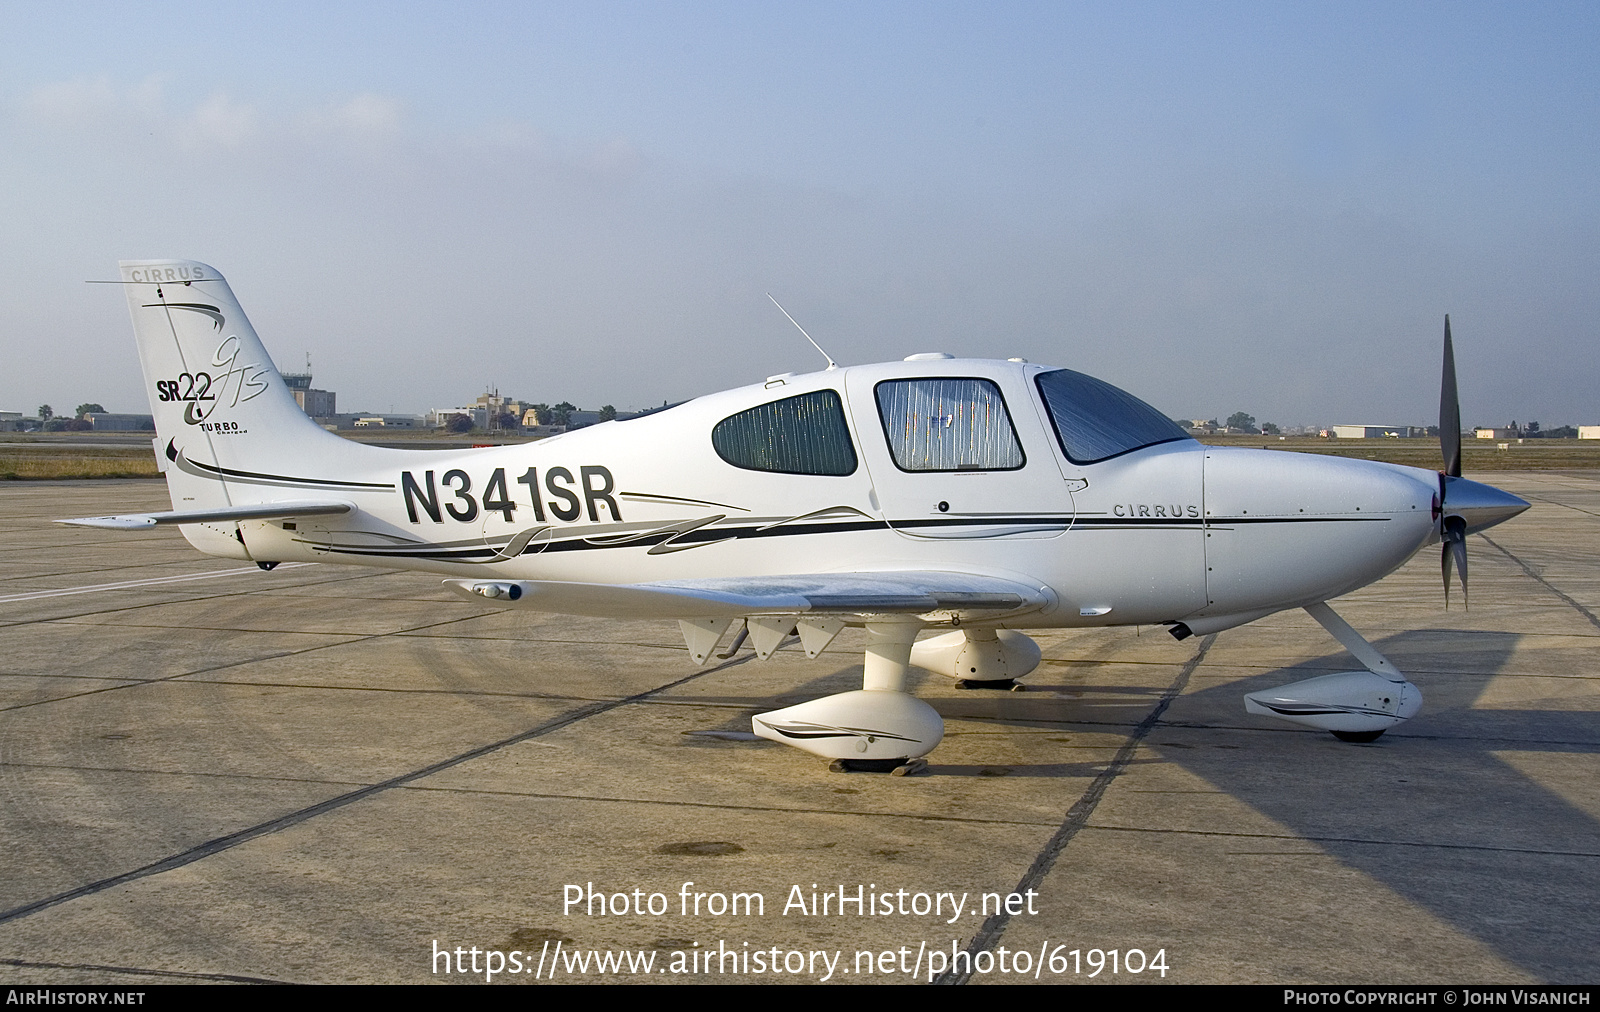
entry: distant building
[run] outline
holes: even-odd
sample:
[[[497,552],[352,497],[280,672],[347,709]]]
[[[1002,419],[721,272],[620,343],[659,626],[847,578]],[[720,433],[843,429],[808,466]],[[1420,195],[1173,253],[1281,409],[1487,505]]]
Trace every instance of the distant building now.
[[[452,417],[456,415],[464,415],[471,419],[474,426],[481,429],[487,428],[488,420],[487,409],[475,405],[459,407],[437,408],[432,410],[426,415],[427,424],[431,427],[441,427]]]
[[[1595,425],[1591,426],[1578,426],[1578,439],[1600,439],[1600,425]]]
[[[0,411],[0,431],[20,431],[22,427],[22,412]]]
[[[501,396],[497,390],[478,396],[475,407],[479,409],[483,419],[482,423],[474,422],[487,431],[511,430],[520,431],[523,426],[523,419],[529,408],[527,404],[517,399]],[[510,415],[510,424],[503,422]]]
[[[153,416],[149,414],[135,414],[91,412],[83,416],[91,422],[95,431],[155,431]]]
[[[519,431],[525,435],[545,436],[601,423],[601,411],[572,408],[567,414],[564,424],[554,424],[555,415],[551,410],[541,411],[529,403],[501,395],[495,391],[479,396],[474,404],[456,407],[436,408],[427,413],[426,424],[433,427],[443,427],[452,416],[463,415],[471,419],[474,427],[486,431],[495,431],[495,420],[511,416],[512,423],[502,427],[508,431]],[[615,413],[615,420],[627,419],[642,413],[634,411],[619,411]]]
[[[474,427],[486,431],[494,431],[502,429],[519,431],[530,424],[527,419],[538,416],[529,405],[516,399],[502,396],[496,390],[479,396],[474,404],[466,406],[434,409],[426,416],[428,426],[441,427],[454,415],[464,415],[471,419]],[[505,426],[499,422],[507,415],[511,416],[511,423]]]
[[[330,418],[337,414],[336,401],[336,393],[317,389],[311,387],[313,376],[309,371],[302,373],[288,373],[282,374],[286,384],[292,393],[297,403],[306,414],[315,418]]]
[[[415,415],[375,414],[359,414],[351,420],[350,428],[369,428],[416,429],[425,427],[424,419],[420,416]]]
[[[1474,436],[1480,439],[1508,439],[1521,437],[1522,433],[1518,428],[1512,427],[1506,428],[1478,427],[1473,430]]]
[[[496,414],[511,414],[520,418],[530,406],[517,399],[501,396],[496,390],[479,396],[476,402],[478,406]]]
[[[1426,435],[1426,428],[1398,425],[1343,424],[1332,426],[1331,431],[1334,438],[1419,438]]]

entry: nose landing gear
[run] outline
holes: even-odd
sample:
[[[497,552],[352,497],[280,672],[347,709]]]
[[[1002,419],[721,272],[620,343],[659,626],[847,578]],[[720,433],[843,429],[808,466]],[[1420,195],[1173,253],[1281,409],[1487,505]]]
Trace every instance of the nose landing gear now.
[[[1354,743],[1368,743],[1419,712],[1422,700],[1421,690],[1407,680],[1392,663],[1324,603],[1306,606],[1305,610],[1356,657],[1368,670],[1329,674],[1245,695],[1246,710],[1250,713],[1271,716],[1306,726],[1330,731],[1339,740]]]

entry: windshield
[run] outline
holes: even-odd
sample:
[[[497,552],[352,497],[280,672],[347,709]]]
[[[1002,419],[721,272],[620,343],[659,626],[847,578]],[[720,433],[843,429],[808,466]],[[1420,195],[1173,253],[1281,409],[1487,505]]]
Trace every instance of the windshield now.
[[[1063,369],[1039,374],[1036,381],[1063,451],[1073,463],[1088,464],[1114,457],[1147,446],[1191,437],[1173,421],[1146,403],[1111,385],[1081,373]]]

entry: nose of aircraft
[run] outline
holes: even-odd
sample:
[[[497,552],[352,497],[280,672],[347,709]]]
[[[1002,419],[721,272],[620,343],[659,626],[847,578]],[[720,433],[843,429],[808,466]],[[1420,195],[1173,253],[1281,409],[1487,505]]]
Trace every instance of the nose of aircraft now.
[[[1429,508],[1438,497],[1438,476],[1427,471],[1341,457],[1228,447],[1207,447],[1205,465],[1205,558],[1208,607],[1216,614],[1233,614],[1337,597],[1383,577],[1406,561],[1435,536],[1439,519]]]
[[[1480,532],[1512,518],[1530,508],[1530,503],[1516,496],[1489,485],[1453,476],[1445,476],[1442,480],[1442,508],[1445,516],[1460,516],[1465,523],[1465,533]]]

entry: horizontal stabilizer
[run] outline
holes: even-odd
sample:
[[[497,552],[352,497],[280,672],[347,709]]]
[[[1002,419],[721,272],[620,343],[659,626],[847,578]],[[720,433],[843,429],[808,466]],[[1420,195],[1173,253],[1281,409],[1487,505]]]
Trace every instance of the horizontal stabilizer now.
[[[68,519],[54,521],[63,524],[110,529],[135,530],[146,529],[161,525],[289,518],[305,516],[345,514],[354,510],[353,503],[329,500],[301,500],[276,502],[184,511],[173,511]]]
[[[702,579],[622,585],[510,580],[452,580],[444,582],[459,593],[543,611],[604,617],[645,617],[686,619],[764,614],[919,614],[935,611],[1000,613],[1037,610],[1052,602],[1046,591],[1036,586],[988,576],[942,572],[889,572],[881,573],[821,574]]]

